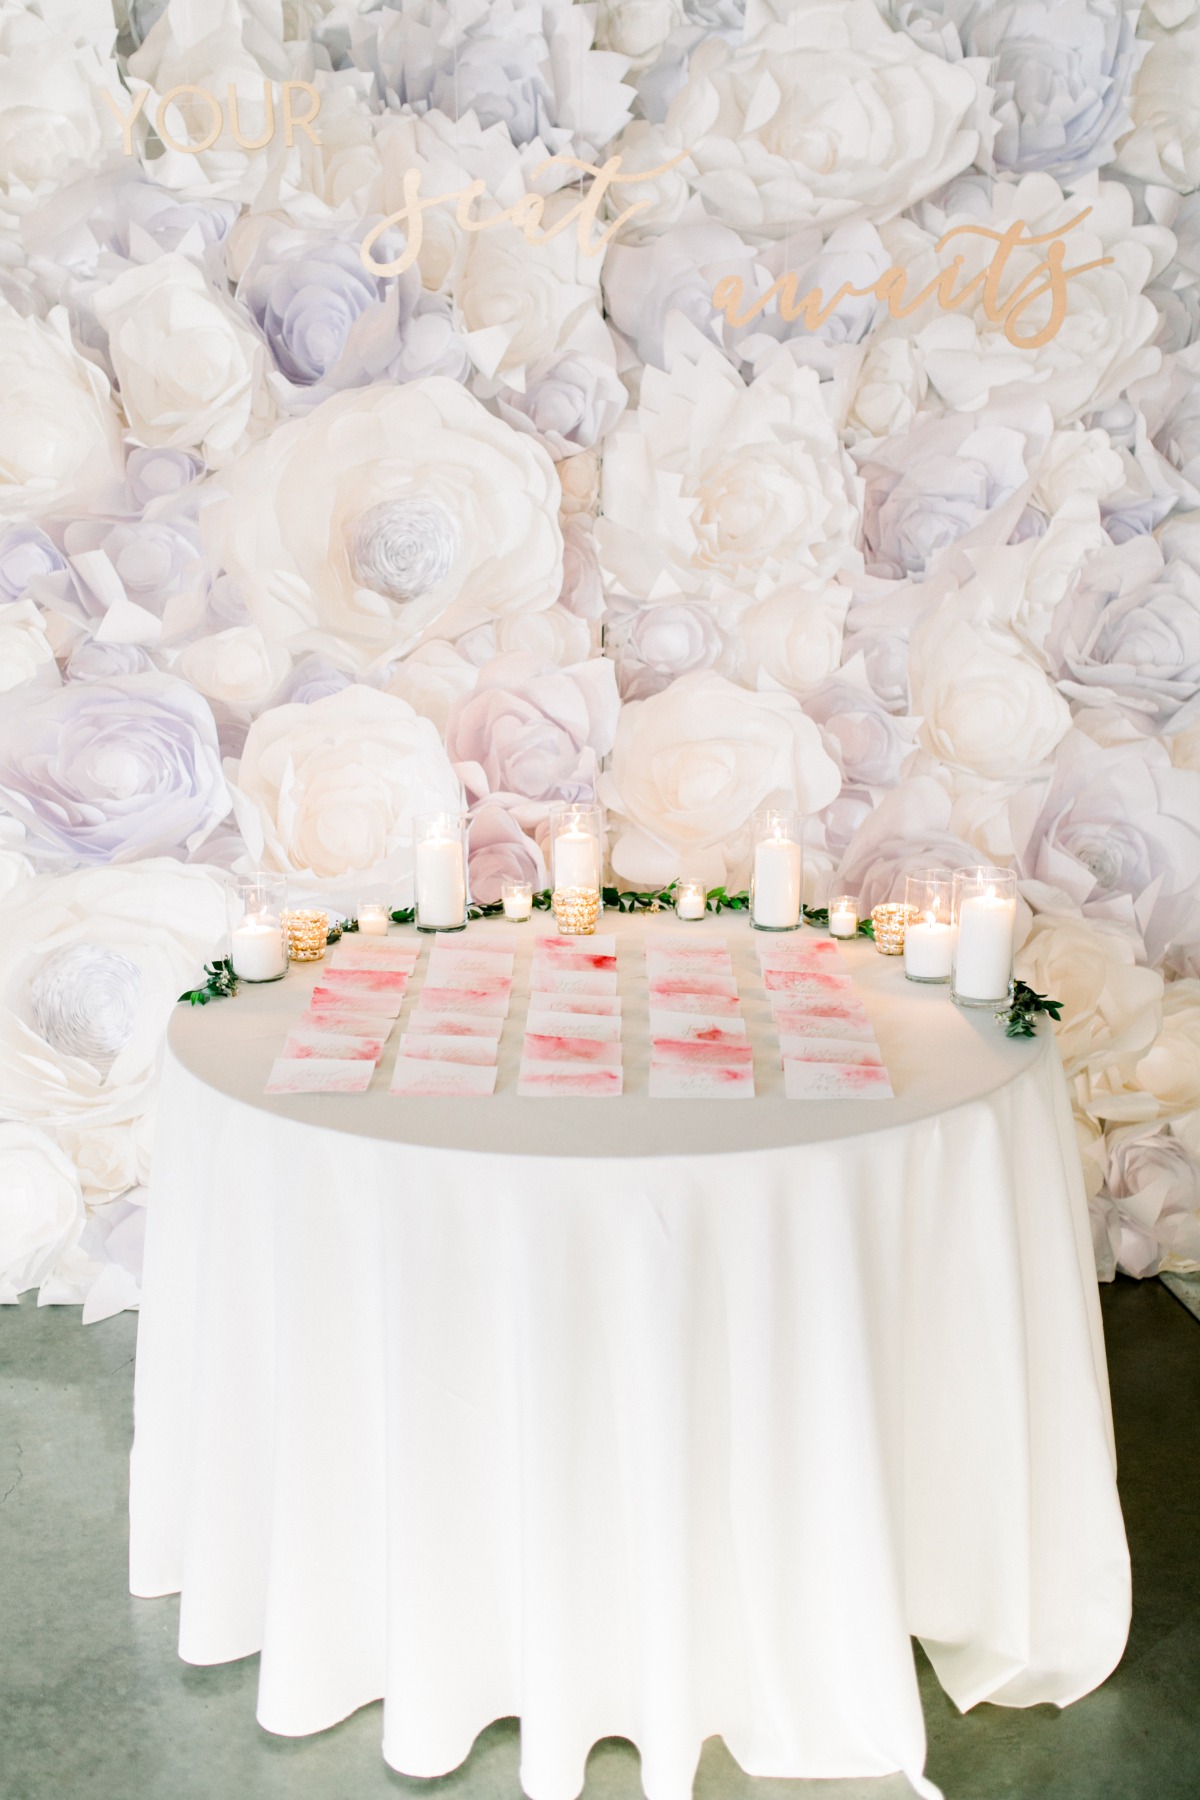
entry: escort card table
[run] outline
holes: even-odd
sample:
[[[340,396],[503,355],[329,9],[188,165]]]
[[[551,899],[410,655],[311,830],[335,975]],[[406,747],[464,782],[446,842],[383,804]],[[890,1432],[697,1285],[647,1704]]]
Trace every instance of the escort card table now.
[[[179,1655],[197,1665],[261,1654],[258,1720],[274,1734],[312,1734],[382,1696],[384,1757],[396,1771],[429,1778],[455,1769],[491,1720],[520,1716],[523,1787],[532,1800],[574,1800],[594,1741],[617,1734],[636,1743],[649,1800],[686,1800],[704,1739],[719,1734],[745,1771],[772,1777],[864,1776],[902,1770],[923,1795],[924,1731],[909,1637],[918,1637],[957,1706],[1067,1704],[1102,1682],[1121,1656],[1129,1618],[1129,1566],[1115,1483],[1106,1372],[1085,1202],[1065,1085],[1052,1036],[1012,1043],[987,1011],[965,1013],[860,940],[845,955],[890,1070],[894,1100],[788,1101],[749,926],[728,916],[687,927],[697,942],[728,941],[756,1059],[754,1100],[650,1100],[644,945],[680,927],[674,917],[605,917],[618,942],[626,1091],[619,1100],[516,1097],[531,944],[548,920],[523,925],[494,1098],[415,1100],[387,1093],[395,1036],[364,1095],[263,1096],[268,1071],[316,976],[312,969],[173,1019],[158,1121],[139,1337],[131,1492],[131,1590],[142,1597],[181,1592]],[[459,941],[485,944],[490,921]]]

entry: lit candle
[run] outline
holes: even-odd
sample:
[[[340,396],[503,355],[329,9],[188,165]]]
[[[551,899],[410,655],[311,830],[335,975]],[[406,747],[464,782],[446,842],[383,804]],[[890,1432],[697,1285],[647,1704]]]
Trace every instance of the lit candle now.
[[[777,826],[775,835],[760,841],[755,848],[754,869],[753,923],[760,928],[789,929],[800,923],[802,864],[800,845],[792,839],[783,836]]]
[[[385,936],[388,930],[389,916],[387,908],[381,903],[368,902],[360,905],[357,914],[360,934],[376,936]]]
[[[524,921],[530,919],[532,912],[532,882],[508,881],[502,884],[502,903],[505,917],[514,921]]]
[[[984,894],[964,899],[959,907],[957,937],[953,958],[954,993],[964,999],[983,1002],[1000,1001],[1007,998],[1012,970],[1015,900],[997,895],[990,887]]]
[[[934,911],[927,911],[924,915],[909,922],[906,928],[904,943],[905,974],[911,979],[926,981],[943,981],[950,976],[952,955],[952,936],[950,923],[939,921]]]
[[[836,938],[849,939],[856,936],[858,925],[857,905],[854,899],[848,896],[840,896],[833,899],[830,904],[828,922],[830,935]]]
[[[247,915],[231,933],[231,961],[235,976],[248,981],[269,981],[277,979],[285,973],[288,959],[283,936],[281,921],[269,912]]]
[[[676,916],[683,920],[695,920],[704,919],[706,912],[707,896],[703,883],[696,881],[684,881],[679,884],[675,902]]]
[[[600,882],[598,843],[595,837],[587,831],[569,829],[558,834],[554,841],[553,864],[555,886],[561,889],[569,888],[598,889]]]
[[[431,836],[417,841],[415,851],[416,910],[418,925],[423,929],[460,928],[464,921],[466,901],[465,871],[462,845],[459,838]]]

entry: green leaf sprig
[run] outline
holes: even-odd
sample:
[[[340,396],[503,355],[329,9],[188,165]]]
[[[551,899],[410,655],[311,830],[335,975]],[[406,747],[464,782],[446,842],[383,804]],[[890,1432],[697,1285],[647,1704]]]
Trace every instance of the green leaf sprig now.
[[[1036,1034],[1036,1016],[1043,1013],[1057,1023],[1061,1020],[1062,1002],[1038,993],[1021,980],[1015,980],[1011,1004],[995,1014],[997,1021],[1005,1023],[1006,1035],[1010,1038],[1033,1038]]]
[[[234,996],[238,990],[238,980],[229,959],[221,959],[204,967],[207,980],[203,986],[185,992],[179,996],[179,1003],[187,1002],[193,1005],[206,1005],[209,1001]]]

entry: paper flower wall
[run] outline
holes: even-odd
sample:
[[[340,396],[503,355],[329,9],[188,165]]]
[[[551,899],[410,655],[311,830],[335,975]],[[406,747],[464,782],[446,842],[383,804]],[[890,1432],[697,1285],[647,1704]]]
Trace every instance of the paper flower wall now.
[[[29,1283],[98,1315],[130,1300],[162,1029],[221,930],[223,872],[265,862],[303,888],[384,874],[403,891],[410,812],[467,796],[474,891],[492,899],[506,874],[543,882],[547,806],[597,791],[608,807],[611,874],[639,887],[687,874],[740,882],[749,812],[775,796],[809,809],[810,869],[869,904],[900,893],[907,866],[994,861],[1016,868],[1029,927],[1018,972],[1065,1001],[1061,1043],[1075,1100],[1101,1270],[1195,1266],[1200,1257],[1200,39],[1190,7],[1087,0],[981,6],[974,0],[457,0],[217,0],[5,0],[0,6],[0,102],[22,125],[0,139],[0,930],[6,949],[0,1059],[0,1298]],[[752,304],[788,276],[839,301],[821,315],[715,308],[713,286],[734,280]],[[1056,231],[1069,275],[1061,328],[1037,342],[1050,301],[1036,290]],[[573,224],[597,168],[619,154],[629,175],[596,205],[588,255]],[[394,277],[362,265],[363,234],[388,217],[374,259],[411,264]],[[948,307],[902,300],[934,284],[956,255]],[[421,196],[466,195],[406,216],[415,182]]]

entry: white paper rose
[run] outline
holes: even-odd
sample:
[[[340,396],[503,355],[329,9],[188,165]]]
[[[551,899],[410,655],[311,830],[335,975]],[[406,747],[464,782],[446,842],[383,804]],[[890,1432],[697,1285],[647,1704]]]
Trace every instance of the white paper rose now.
[[[73,1247],[85,1225],[85,1214],[78,1176],[68,1157],[43,1131],[21,1122],[0,1123],[0,1304],[15,1302],[21,1292],[40,1285],[63,1253]]]
[[[982,859],[980,849],[955,830],[952,798],[943,783],[926,774],[911,774],[873,808],[867,809],[853,832],[840,863],[835,891],[855,893],[864,917],[874,905],[890,900],[903,900],[906,874],[917,866],[949,870],[978,864]]]
[[[1154,1040],[1160,1025],[1163,984],[1161,974],[1137,965],[1137,937],[1115,925],[1042,914],[1035,921],[1015,960],[1016,975],[1037,991],[1062,1000],[1062,1019],[1055,1032],[1067,1075],[1074,1083],[1077,1099],[1091,1118],[1111,1116],[1113,1098],[1131,1078],[1138,1061]]]
[[[35,684],[40,687],[57,685],[59,678],[53,651],[47,636],[45,617],[30,599],[0,605],[0,695]]]
[[[282,871],[304,880],[323,881],[366,872],[395,881],[402,905],[411,879],[411,838],[413,814],[459,809],[462,793],[434,726],[395,696],[356,684],[308,705],[292,704],[271,708],[252,724],[234,778],[234,810],[249,852],[250,866]]]
[[[228,501],[205,510],[202,520],[212,555],[241,585],[249,610],[269,642],[354,659],[363,670],[380,655],[412,649],[423,637],[453,638],[494,618],[553,605],[562,580],[562,539],[557,518],[559,486],[550,457],[535,441],[495,418],[457,384],[440,377],[399,387],[382,386],[335,396],[302,419],[282,426],[240,460],[227,478]]]
[[[54,307],[47,320],[23,317],[0,297],[0,518],[19,520],[82,509],[117,488],[122,468],[119,425],[108,382],[101,370],[81,356],[72,343],[65,311]]]
[[[627,403],[627,392],[608,362],[578,353],[568,353],[537,363],[527,371],[524,391],[503,389],[496,398],[501,415],[518,428],[536,433],[556,461],[594,447],[615,425]]]
[[[241,626],[201,638],[186,646],[176,666],[178,672],[210,699],[235,709],[255,712],[270,699],[291,669],[290,654],[280,646],[268,644],[257,626]]]
[[[1116,1260],[1124,1272],[1140,1276],[1157,1272],[1162,1267],[1178,1270],[1200,1269],[1200,1165],[1181,1142],[1163,1127],[1150,1134],[1129,1128],[1119,1128],[1112,1136],[1108,1159],[1108,1189],[1120,1215],[1122,1231]]]
[[[437,639],[432,639],[392,667],[384,690],[408,703],[418,715],[431,721],[443,737],[451,706],[474,688],[479,672],[477,665],[467,659],[452,645]]]
[[[819,732],[792,696],[779,692],[752,693],[709,671],[682,676],[663,692],[623,707],[609,770],[601,778],[599,792],[611,812],[621,815],[611,852],[615,874],[637,888],[664,885],[677,877],[684,863],[713,885],[745,875],[748,856],[747,828],[752,811],[775,800],[812,814],[832,801],[841,782],[837,770],[821,744]]]
[[[97,6],[40,6],[27,2],[0,10],[0,217],[14,221],[26,215],[57,190],[89,174],[120,151],[121,140],[110,102],[124,112],[128,105],[113,55],[115,31],[111,14]]]
[[[993,780],[1029,777],[1047,760],[1070,727],[1070,713],[1066,702],[1009,630],[984,616],[969,617],[958,598],[943,603],[913,634],[910,655],[911,710],[922,718],[921,741],[931,754],[969,772]]]
[[[871,0],[815,0],[780,17],[750,0],[743,43],[711,36],[691,54],[686,83],[672,102],[664,126],[639,138],[637,167],[649,168],[687,150],[682,173],[711,218],[762,238],[782,237],[799,224],[814,223],[826,228],[848,218],[889,219],[969,166],[981,142],[976,115],[985,116],[980,64],[948,64],[885,25]]]
[[[602,566],[617,590],[638,599],[680,598],[744,602],[856,565],[857,484],[822,400],[818,378],[780,349],[758,378],[747,386],[716,348],[693,335],[688,354],[678,353],[669,372],[645,370],[636,424],[618,428],[606,445],[602,473],[604,510],[596,531]]]
[[[1163,998],[1161,1031],[1137,1065],[1135,1073],[1136,1085],[1155,1098],[1160,1116],[1168,1117],[1185,1114],[1200,1106],[1200,979],[1183,979],[1168,983]]]
[[[841,660],[843,628],[849,596],[847,590],[834,586],[822,590],[801,586],[781,591],[747,609],[739,619],[734,639],[743,677],[763,686],[762,675],[794,692],[804,692],[832,675]]]
[[[141,1117],[153,1098],[165,1025],[181,990],[196,983],[203,961],[215,953],[226,924],[224,888],[211,870],[162,859],[35,880],[0,902],[0,926],[6,947],[0,983],[0,1115],[80,1128],[127,1124]]]
[[[695,604],[664,604],[640,606],[625,618],[607,625],[606,649],[617,658],[622,697],[627,700],[645,698],[662,690],[681,675],[715,667],[725,651],[725,640],[708,608]]]
[[[496,656],[484,667],[472,692],[453,705],[446,726],[446,749],[471,797],[505,794],[536,802],[585,800],[594,789],[598,760],[611,749],[619,705],[613,663],[596,657],[564,670],[525,653]]]
[[[128,271],[93,296],[95,314],[108,332],[110,356],[118,379],[122,404],[134,432],[145,445],[199,449],[213,468],[225,465],[271,424],[272,406],[266,384],[266,351],[241,314],[211,288],[201,270],[186,255],[172,254]]]
[[[1200,28],[1193,27],[1153,41],[1134,82],[1132,100],[1133,129],[1121,144],[1118,160],[1121,167],[1144,182],[1188,194],[1200,185]]]

